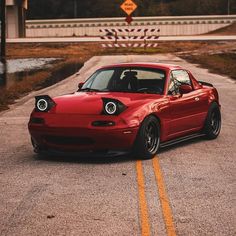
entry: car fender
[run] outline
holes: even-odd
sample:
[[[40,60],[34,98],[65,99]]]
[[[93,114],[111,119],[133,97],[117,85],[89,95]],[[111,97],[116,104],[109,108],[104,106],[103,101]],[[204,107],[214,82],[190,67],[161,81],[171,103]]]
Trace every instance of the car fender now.
[[[169,110],[169,101],[167,100],[163,100],[165,101],[159,102],[155,101],[147,104],[143,104],[142,106],[131,108],[127,111],[123,117],[123,118],[129,127],[140,127],[145,118],[152,115],[156,117],[160,124],[161,130],[161,141],[165,136],[165,132],[168,128]]]
[[[209,93],[209,100],[208,98],[209,108],[210,106],[213,102],[216,102],[220,108],[219,97],[219,96],[218,92],[216,88],[212,88]]]

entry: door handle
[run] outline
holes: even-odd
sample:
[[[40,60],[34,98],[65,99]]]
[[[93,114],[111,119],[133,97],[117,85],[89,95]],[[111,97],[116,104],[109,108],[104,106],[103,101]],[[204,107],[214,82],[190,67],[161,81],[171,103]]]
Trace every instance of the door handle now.
[[[195,101],[199,101],[200,100],[199,97],[195,97]]]

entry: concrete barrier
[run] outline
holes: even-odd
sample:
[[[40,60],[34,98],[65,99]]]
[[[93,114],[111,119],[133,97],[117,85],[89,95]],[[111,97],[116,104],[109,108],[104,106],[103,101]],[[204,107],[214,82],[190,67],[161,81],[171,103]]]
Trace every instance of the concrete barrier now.
[[[229,25],[236,21],[236,15],[216,15],[212,16],[188,16],[166,17],[134,17],[134,20],[129,28],[155,28],[155,27],[160,29],[159,36],[169,36],[192,35],[197,35],[207,33],[215,30]],[[90,18],[86,19],[69,19],[47,20],[30,20],[26,21],[26,37],[60,37],[97,36],[101,35],[98,29],[109,28],[128,28],[126,21],[125,23],[125,18]],[[135,36],[135,32],[133,35]]]

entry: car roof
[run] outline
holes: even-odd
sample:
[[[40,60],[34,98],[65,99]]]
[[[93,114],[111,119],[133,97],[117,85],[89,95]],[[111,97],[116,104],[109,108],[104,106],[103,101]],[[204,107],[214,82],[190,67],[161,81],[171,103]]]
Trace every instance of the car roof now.
[[[154,62],[132,62],[128,63],[123,63],[108,65],[102,67],[101,69],[116,67],[144,67],[160,69],[166,70],[183,69],[181,66],[171,64],[167,64]]]

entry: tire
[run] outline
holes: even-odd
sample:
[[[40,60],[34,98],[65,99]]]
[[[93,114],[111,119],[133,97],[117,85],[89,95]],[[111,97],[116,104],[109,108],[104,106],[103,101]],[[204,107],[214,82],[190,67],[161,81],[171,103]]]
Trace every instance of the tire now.
[[[40,156],[42,155],[42,148],[38,145],[36,143],[33,139],[32,137],[31,140],[31,141],[33,148],[34,153]]]
[[[219,135],[221,128],[221,114],[220,109],[217,103],[213,102],[215,103],[212,103],[208,111],[207,117],[205,123],[203,131],[208,139],[215,139]]]
[[[142,123],[137,136],[134,147],[133,153],[137,158],[144,159],[150,159],[154,157],[158,150],[160,145],[160,124],[158,120],[158,119],[153,116],[147,116]]]

